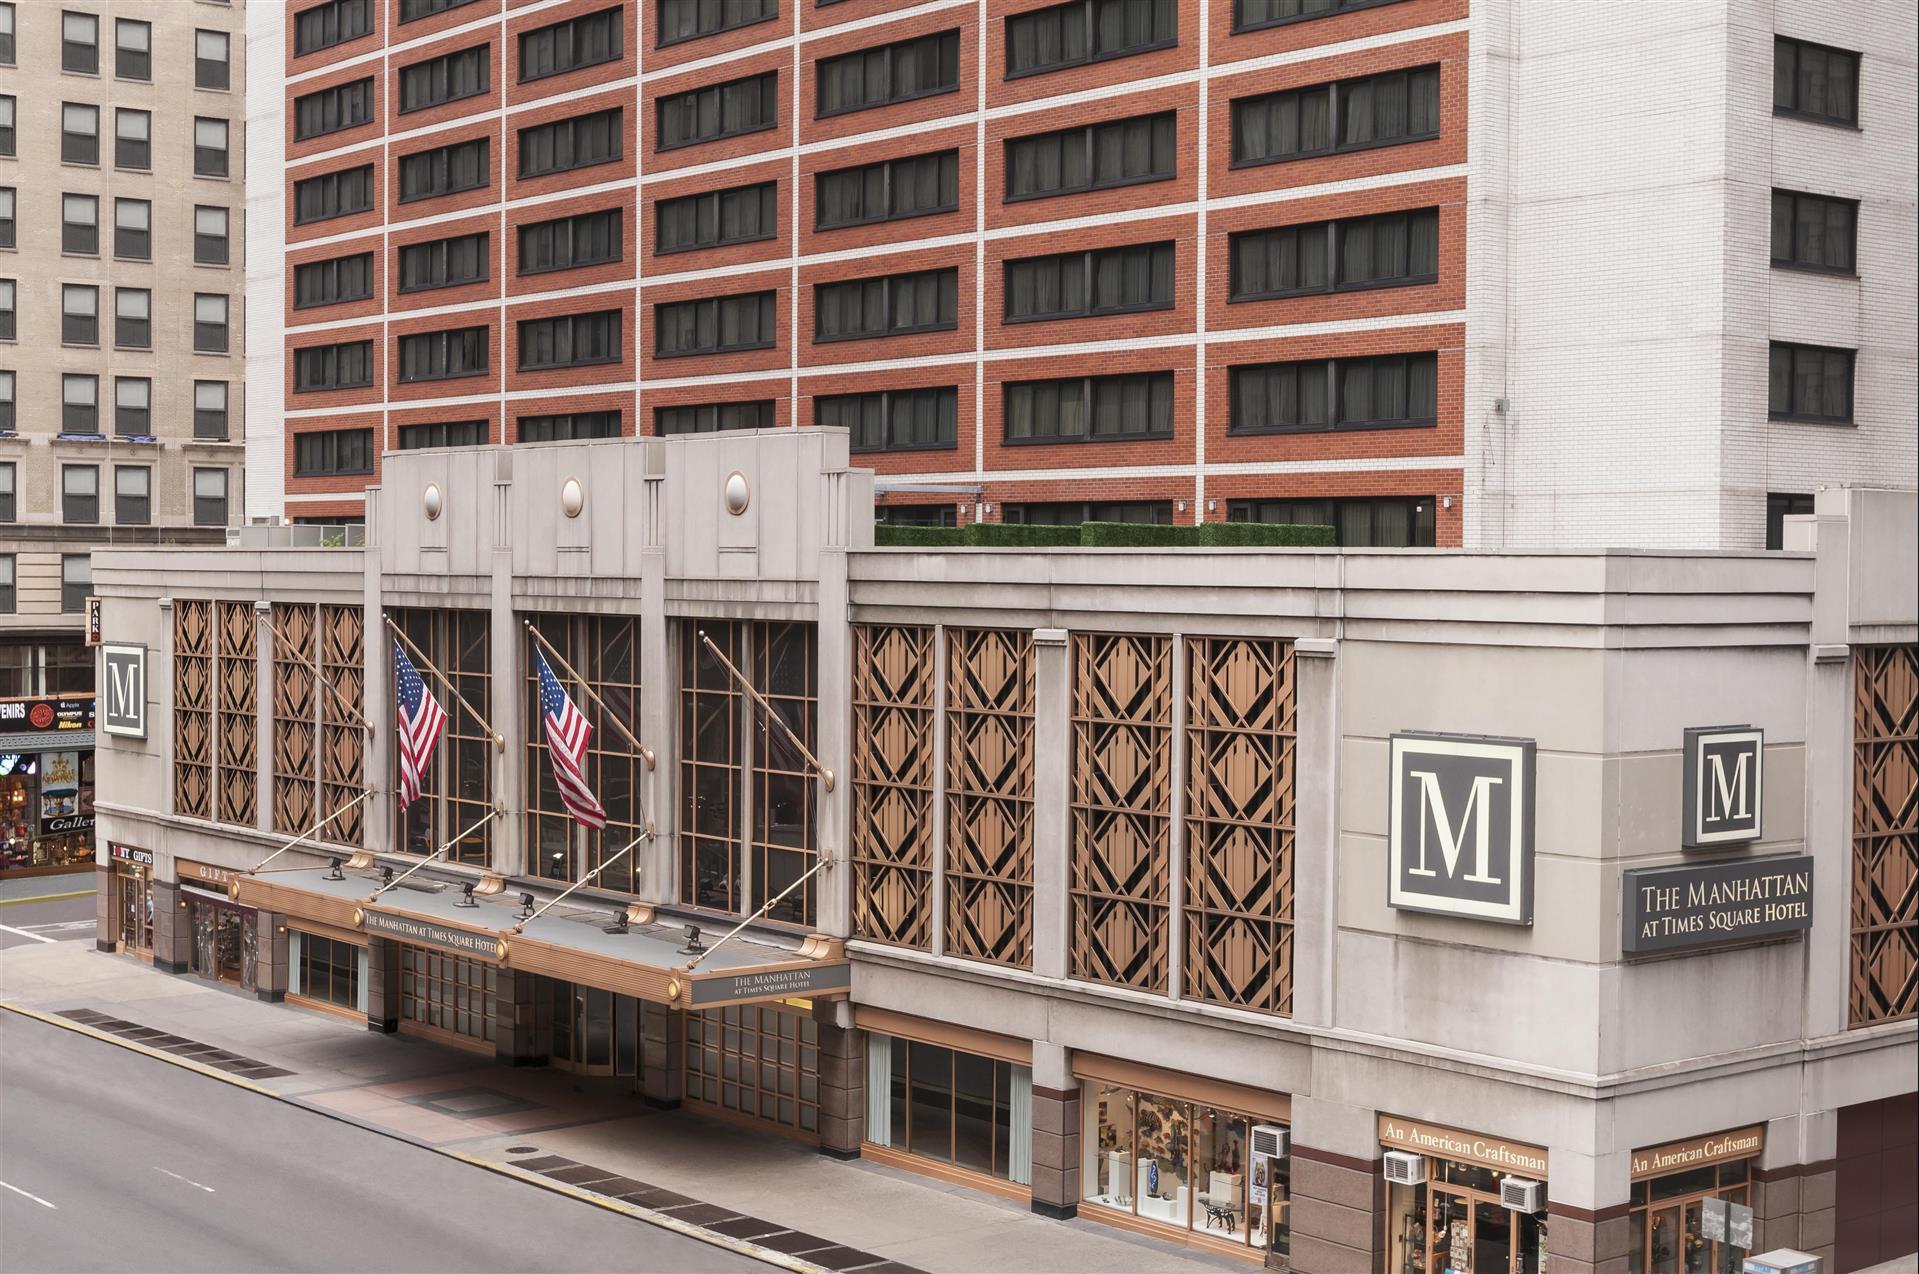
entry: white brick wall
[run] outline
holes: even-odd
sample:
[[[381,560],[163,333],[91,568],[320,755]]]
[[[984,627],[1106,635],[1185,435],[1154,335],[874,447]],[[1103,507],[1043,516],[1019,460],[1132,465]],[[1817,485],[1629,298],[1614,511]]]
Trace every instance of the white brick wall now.
[[[270,1],[248,5],[246,17],[247,71],[246,96],[246,368],[245,391],[246,449],[245,518],[279,518],[284,508],[284,354],[285,222],[284,199],[285,131],[283,109],[286,75],[284,5]]]

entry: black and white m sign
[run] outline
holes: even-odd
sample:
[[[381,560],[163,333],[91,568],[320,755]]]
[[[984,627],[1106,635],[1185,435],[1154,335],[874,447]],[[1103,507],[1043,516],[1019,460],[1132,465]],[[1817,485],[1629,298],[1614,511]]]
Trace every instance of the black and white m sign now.
[[[99,694],[100,718],[104,731],[111,736],[146,738],[147,667],[146,663],[147,647],[141,644],[119,643],[103,643]]]
[[[1763,730],[1748,726],[1689,728],[1685,731],[1683,847],[1702,848],[1760,840],[1762,834]]]
[[[1389,853],[1389,902],[1392,907],[1522,925],[1532,923],[1535,744],[1529,740],[1453,735],[1397,734],[1391,738]]]

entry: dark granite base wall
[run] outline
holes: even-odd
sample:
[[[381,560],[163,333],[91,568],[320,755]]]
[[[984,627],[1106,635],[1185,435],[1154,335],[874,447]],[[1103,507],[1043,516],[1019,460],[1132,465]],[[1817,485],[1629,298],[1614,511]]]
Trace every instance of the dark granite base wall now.
[[[1294,1144],[1291,1151],[1290,1268],[1303,1274],[1357,1274],[1377,1268],[1383,1192],[1378,1163]]]

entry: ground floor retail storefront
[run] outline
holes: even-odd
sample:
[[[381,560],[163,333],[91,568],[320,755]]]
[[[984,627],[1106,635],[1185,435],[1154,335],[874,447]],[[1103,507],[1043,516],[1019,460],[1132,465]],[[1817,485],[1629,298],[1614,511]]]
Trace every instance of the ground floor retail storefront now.
[[[1385,1208],[1386,1268],[1390,1274],[1540,1274],[1548,1268],[1547,1179],[1549,1154],[1544,1148],[1382,1114],[1378,1123],[1388,1195]]]
[[[65,697],[0,700],[0,878],[89,871],[95,863],[95,793],[94,700],[91,694]]]

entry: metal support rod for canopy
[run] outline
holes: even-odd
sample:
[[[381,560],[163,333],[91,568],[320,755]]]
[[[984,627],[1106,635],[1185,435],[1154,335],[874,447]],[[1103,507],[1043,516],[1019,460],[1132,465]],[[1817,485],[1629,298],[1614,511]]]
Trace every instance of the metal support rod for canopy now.
[[[654,836],[654,829],[649,826],[614,855],[607,859],[599,866],[528,916],[518,921],[510,931],[515,934],[521,934],[527,925],[563,900],[574,891],[590,883],[608,868],[638,845]]]
[[[253,867],[247,869],[248,876],[256,873],[277,857],[305,841],[316,833],[322,828],[371,796],[375,790],[369,787],[365,789],[357,796],[286,844],[282,846]]]
[[[819,775],[827,792],[833,791],[835,780],[833,771],[825,767],[763,696],[702,630],[697,633],[698,638],[772,721],[776,723],[787,738]]]
[[[503,812],[503,807],[497,804],[484,817],[443,844],[399,876],[384,884],[364,901],[371,904],[383,893],[395,887],[413,874],[429,864],[471,834]]]
[[[742,931],[814,874],[831,865],[834,859],[822,852],[818,862],[780,892],[743,920],[711,946],[702,951],[687,964],[686,971],[690,973],[708,956]]]

